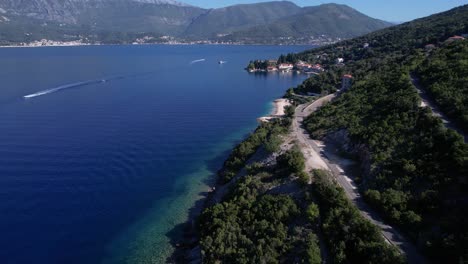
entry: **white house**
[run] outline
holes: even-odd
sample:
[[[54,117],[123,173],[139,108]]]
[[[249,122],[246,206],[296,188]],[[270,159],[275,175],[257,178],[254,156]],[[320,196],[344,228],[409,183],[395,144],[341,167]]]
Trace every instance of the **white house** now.
[[[286,63],[282,63],[278,65],[278,69],[281,71],[289,71],[293,69],[294,67],[294,65],[292,64]]]

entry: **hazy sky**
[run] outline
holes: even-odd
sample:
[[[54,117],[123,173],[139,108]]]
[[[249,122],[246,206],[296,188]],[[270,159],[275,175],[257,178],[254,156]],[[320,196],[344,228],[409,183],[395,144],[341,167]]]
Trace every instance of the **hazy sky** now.
[[[346,4],[369,16],[394,22],[400,22],[412,20],[416,18],[423,17],[435,13],[441,12],[461,5],[468,4],[468,0],[338,0],[334,1],[318,0],[291,0],[291,2],[295,2],[297,5],[304,6],[318,5],[324,3],[335,3]],[[198,6],[208,8],[221,7],[236,4],[262,2],[266,2],[270,0],[181,0],[179,1]]]

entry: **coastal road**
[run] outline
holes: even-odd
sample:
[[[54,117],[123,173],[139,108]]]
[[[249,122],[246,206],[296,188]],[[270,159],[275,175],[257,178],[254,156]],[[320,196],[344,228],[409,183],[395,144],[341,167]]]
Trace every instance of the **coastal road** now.
[[[306,159],[306,168],[309,172],[312,169],[324,169],[330,171],[338,184],[344,189],[347,196],[356,206],[364,217],[380,228],[384,237],[388,243],[394,245],[399,248],[402,253],[406,255],[409,263],[426,263],[427,261],[421,256],[413,245],[405,239],[401,233],[395,228],[384,223],[380,217],[365,203],[351,177],[349,177],[348,168],[352,161],[347,160],[337,156],[332,152],[327,150],[325,145],[321,142],[315,141],[310,138],[308,133],[302,126],[303,119],[318,109],[326,103],[330,101],[337,96],[333,94],[321,98],[310,104],[299,105],[296,109],[292,125],[292,136],[296,139],[299,146]]]
[[[419,79],[415,73],[410,73],[410,78],[413,85],[416,89],[418,93],[421,98],[421,107],[429,107],[432,111],[433,115],[440,118],[445,126],[450,129],[454,130],[458,133],[463,136],[465,143],[466,143],[468,138],[466,134],[453,122],[444,114],[433,99],[429,95],[424,88],[420,83]]]

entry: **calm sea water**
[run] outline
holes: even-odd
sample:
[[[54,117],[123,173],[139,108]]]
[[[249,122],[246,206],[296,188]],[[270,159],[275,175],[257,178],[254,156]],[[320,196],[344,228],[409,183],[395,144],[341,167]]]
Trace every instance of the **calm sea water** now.
[[[242,70],[249,60],[259,58],[275,58],[281,53],[301,51],[309,47],[273,46],[101,46],[87,47],[21,49],[0,49],[0,263],[161,263],[173,252],[169,242],[176,225],[186,220],[189,209],[206,189],[206,182],[213,179],[214,171],[220,167],[227,151],[256,126],[256,118],[270,111],[272,100],[282,95],[286,89],[301,82],[305,76],[276,74],[264,75],[249,74]],[[40,95],[25,100],[25,95]],[[218,60],[226,60],[226,64],[218,65]]]

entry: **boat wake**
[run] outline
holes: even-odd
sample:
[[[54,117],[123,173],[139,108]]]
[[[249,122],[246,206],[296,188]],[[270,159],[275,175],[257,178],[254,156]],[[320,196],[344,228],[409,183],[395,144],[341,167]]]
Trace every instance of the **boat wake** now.
[[[80,87],[85,86],[96,84],[103,84],[112,81],[120,80],[122,79],[135,78],[145,76],[153,74],[158,71],[146,71],[148,72],[139,73],[128,75],[123,75],[103,78],[79,82],[72,83],[63,85],[49,89],[30,94],[23,96],[24,99],[29,99],[57,92],[63,90],[67,89]],[[194,63],[204,61],[206,60],[204,59],[199,59],[201,60],[196,60],[191,63]]]
[[[205,61],[205,59],[197,59],[199,60],[194,60],[189,63],[192,64]]]
[[[40,91],[32,94],[30,94],[23,96],[24,99],[28,99],[53,93],[62,90],[72,88],[80,87],[94,84],[105,83],[112,80],[115,80],[124,78],[124,76],[120,76],[116,77],[103,79],[98,79],[79,82],[63,85],[53,88],[45,90]]]

